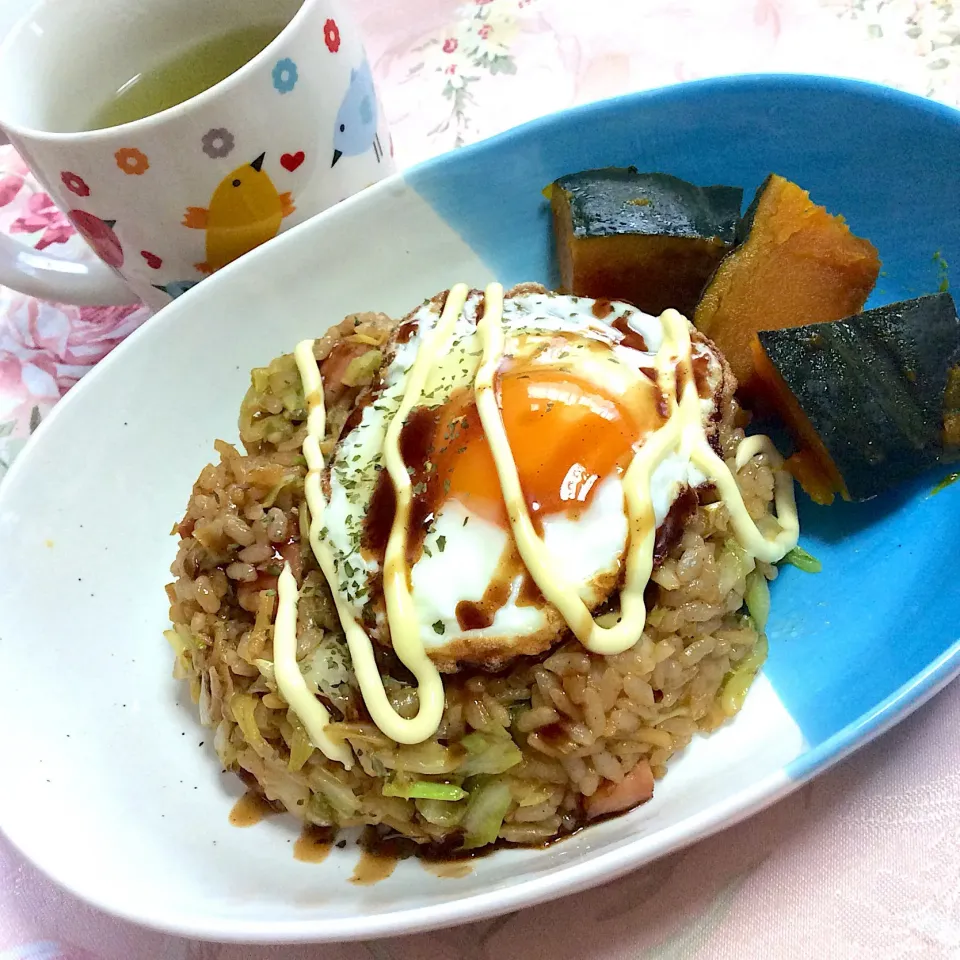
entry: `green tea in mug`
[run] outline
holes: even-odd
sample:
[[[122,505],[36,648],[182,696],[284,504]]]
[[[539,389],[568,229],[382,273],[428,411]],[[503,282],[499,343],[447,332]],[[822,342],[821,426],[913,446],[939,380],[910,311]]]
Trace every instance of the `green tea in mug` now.
[[[193,45],[156,67],[136,75],[126,82],[95,113],[83,129],[96,130],[142,119],[184,102],[219,83],[252,59],[280,34],[286,24],[274,24],[243,27]]]

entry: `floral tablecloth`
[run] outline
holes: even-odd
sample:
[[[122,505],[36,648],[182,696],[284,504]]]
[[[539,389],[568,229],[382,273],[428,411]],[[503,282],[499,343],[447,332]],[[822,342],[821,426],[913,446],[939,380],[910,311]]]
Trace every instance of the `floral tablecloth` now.
[[[596,891],[458,930],[345,946],[265,948],[204,944],[151,933],[102,915],[57,889],[21,860],[0,835],[0,960],[291,960],[319,956],[335,960],[484,960],[496,957],[561,960],[813,958],[960,958],[960,685],[955,684],[900,727],[795,795],[745,824]],[[609,95],[738,70],[820,72],[875,80],[960,106],[960,4],[955,0],[469,0],[353,0],[377,74],[401,166],[467,143],[553,110]],[[0,288],[0,477],[45,414],[74,383],[149,316],[144,307],[79,308],[40,302]],[[41,248],[83,249],[73,230],[9,147],[0,147],[0,228]]]

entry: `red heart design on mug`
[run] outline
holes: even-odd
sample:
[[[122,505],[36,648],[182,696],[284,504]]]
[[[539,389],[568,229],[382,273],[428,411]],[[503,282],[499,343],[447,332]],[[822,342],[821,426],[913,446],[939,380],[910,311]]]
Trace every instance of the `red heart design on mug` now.
[[[159,269],[162,265],[162,259],[155,254],[145,250],[140,253],[148,266],[153,269]]]
[[[289,172],[295,171],[305,160],[305,153],[301,150],[294,154],[285,153],[281,157],[280,161],[283,168]]]

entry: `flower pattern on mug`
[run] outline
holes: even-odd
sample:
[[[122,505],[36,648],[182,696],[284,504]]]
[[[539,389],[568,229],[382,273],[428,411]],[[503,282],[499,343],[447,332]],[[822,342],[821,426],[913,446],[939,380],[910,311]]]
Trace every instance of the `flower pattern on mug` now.
[[[324,27],[324,38],[327,48],[331,53],[335,53],[339,50],[341,42],[340,32],[337,24],[335,20],[331,18],[326,20]]]
[[[297,67],[293,60],[289,58],[283,58],[277,62],[273,69],[272,74],[273,85],[279,93],[284,94],[293,90],[298,80],[298,74]]]
[[[147,157],[143,152],[136,148],[127,147],[116,150],[115,159],[118,167],[125,173],[131,175],[141,175],[147,171],[150,165]]]
[[[214,159],[224,158],[230,154],[234,148],[236,138],[225,128],[211,128],[202,138],[202,149],[207,156]]]
[[[86,182],[78,174],[68,171],[63,171],[61,174],[61,180],[68,190],[80,197],[86,197],[90,195],[90,189]]]

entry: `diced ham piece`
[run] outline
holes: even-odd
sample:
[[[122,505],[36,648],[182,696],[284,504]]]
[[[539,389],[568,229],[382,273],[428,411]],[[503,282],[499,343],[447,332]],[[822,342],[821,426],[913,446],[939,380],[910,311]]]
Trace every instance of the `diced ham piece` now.
[[[588,817],[592,819],[624,811],[647,801],[654,795],[654,778],[648,761],[644,759],[639,761],[630,773],[619,783],[604,782],[593,795],[585,799],[585,807]]]
[[[324,400],[327,405],[333,405],[336,401],[349,387],[341,382],[351,362],[371,349],[370,345],[342,340],[335,344],[328,355],[320,364],[320,370],[324,386]]]

